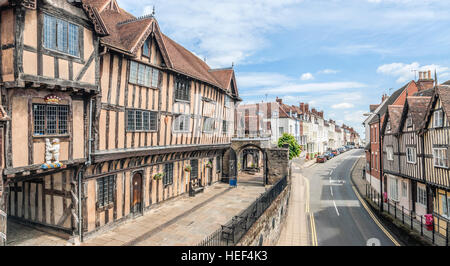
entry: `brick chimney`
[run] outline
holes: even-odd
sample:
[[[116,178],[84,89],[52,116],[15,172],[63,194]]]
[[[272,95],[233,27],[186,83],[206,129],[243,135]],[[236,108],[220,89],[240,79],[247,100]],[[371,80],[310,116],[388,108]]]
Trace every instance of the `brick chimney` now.
[[[309,112],[309,104],[305,104],[305,108],[306,112]]]
[[[381,103],[383,103],[389,96],[387,94],[383,94],[382,96],[382,100]]]
[[[431,75],[431,70],[427,70],[429,71],[420,71],[419,74],[419,78],[417,82],[418,88],[419,91],[433,88],[434,84],[434,80]]]
[[[276,102],[280,104],[281,106],[282,102],[282,99],[277,97],[276,98]]]
[[[324,112],[322,111],[320,112],[318,112],[319,115],[322,119],[323,117]]]
[[[304,103],[300,103],[300,108],[303,114],[304,112],[305,114],[305,104]]]

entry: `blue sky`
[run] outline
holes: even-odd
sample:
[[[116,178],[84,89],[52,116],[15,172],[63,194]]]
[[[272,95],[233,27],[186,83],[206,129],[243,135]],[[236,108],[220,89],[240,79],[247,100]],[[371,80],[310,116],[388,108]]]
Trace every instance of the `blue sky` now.
[[[368,112],[370,104],[380,103],[382,93],[392,92],[389,88],[397,89],[414,78],[414,70],[437,70],[439,83],[450,79],[450,1],[432,0],[240,0],[218,1],[214,0],[118,0],[119,5],[136,16],[151,14],[153,5],[162,31],[207,62],[212,67],[230,67],[233,61],[241,97],[247,102],[259,102],[263,100],[274,100],[277,95],[290,105],[306,102],[320,110],[324,110],[326,117],[352,126],[363,135],[363,113]]]

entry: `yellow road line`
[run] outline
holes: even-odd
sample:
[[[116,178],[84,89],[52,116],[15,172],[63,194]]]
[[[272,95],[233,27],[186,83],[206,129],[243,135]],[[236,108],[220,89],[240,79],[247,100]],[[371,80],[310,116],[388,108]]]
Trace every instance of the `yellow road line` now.
[[[316,229],[315,224],[314,216],[311,212],[310,214],[310,184],[308,179],[304,177],[303,177],[305,182],[306,192],[305,209],[305,213],[310,215],[310,224],[311,238],[312,246],[318,246]]]
[[[359,194],[359,193],[353,185],[352,188],[354,191],[357,197],[363,206],[374,221],[378,226],[386,235],[396,246],[400,246],[400,245],[394,238],[381,224],[372,212],[368,207],[364,201]]]
[[[312,246],[318,246],[317,236],[315,224],[314,216],[311,212],[310,215],[311,231],[311,236]]]

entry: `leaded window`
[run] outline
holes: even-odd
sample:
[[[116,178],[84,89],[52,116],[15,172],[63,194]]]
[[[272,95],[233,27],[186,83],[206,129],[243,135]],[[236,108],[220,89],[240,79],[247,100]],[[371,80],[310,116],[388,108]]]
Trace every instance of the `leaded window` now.
[[[157,69],[144,64],[138,63],[134,61],[130,61],[130,70],[129,83],[130,83],[142,86],[149,87],[159,88],[159,70]]]
[[[43,135],[61,135],[68,134],[68,125],[67,123],[68,119],[69,107],[66,105],[37,104],[36,104],[33,104],[33,111],[34,135],[38,136]]]
[[[127,131],[156,131],[158,123],[157,124],[158,114],[157,112],[141,110],[129,109],[125,112],[127,112]]]
[[[115,181],[115,177],[114,175],[110,175],[110,176],[101,177],[97,179],[97,203],[98,207],[104,207],[114,202],[114,193]]]
[[[212,133],[214,130],[215,125],[215,121],[214,118],[204,117],[203,120],[203,132],[208,133]]]
[[[143,47],[143,55],[149,57],[150,55],[150,49],[149,40],[151,39],[149,39],[145,41]]]
[[[50,49],[58,51],[75,56],[79,57],[79,26],[73,24],[61,19],[56,18],[52,16],[45,14],[44,17],[44,37],[43,35],[44,43],[44,48]]]
[[[166,162],[164,171],[165,173],[163,177],[163,186],[173,184],[173,163],[167,163]]]
[[[190,84],[189,80],[184,79],[180,78],[176,78],[175,85],[175,99],[178,100],[186,101],[190,101]]]
[[[190,115],[179,115],[175,118],[174,122],[173,127],[174,132],[190,132]]]

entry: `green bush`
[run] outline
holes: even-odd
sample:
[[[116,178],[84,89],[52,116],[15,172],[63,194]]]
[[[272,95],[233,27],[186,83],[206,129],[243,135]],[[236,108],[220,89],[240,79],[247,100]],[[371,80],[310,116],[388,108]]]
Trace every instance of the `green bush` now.
[[[300,156],[301,151],[301,147],[297,142],[294,136],[291,135],[287,133],[283,133],[283,135],[279,138],[278,143],[278,147],[283,147],[284,144],[289,144],[289,159],[292,160],[292,159]]]

